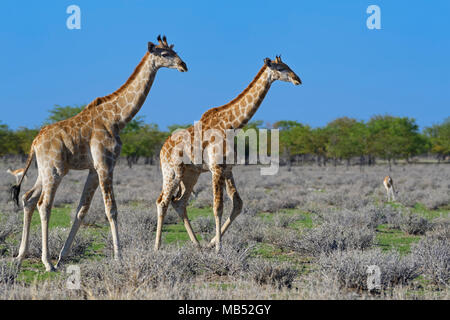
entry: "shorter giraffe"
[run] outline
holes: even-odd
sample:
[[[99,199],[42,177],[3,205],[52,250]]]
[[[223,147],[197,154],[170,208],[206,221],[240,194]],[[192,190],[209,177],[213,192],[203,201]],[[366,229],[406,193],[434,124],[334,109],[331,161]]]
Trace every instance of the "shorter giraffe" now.
[[[226,135],[227,130],[234,130],[243,128],[258,109],[274,81],[278,80],[298,85],[302,83],[299,77],[277,56],[275,60],[266,58],[263,65],[253,80],[243,92],[234,99],[223,106],[212,108],[203,114],[199,122],[201,125],[200,134],[203,138],[199,147],[201,154],[205,155],[200,162],[195,162],[194,148],[187,148],[186,156],[191,160],[186,163],[177,159],[184,154],[181,150],[186,150],[187,141],[195,141],[195,126],[188,127],[184,132],[189,137],[185,141],[181,135],[173,135],[166,140],[160,152],[160,160],[163,179],[162,191],[156,202],[158,218],[155,245],[154,249],[158,250],[160,246],[163,221],[169,205],[172,205],[183,221],[186,229],[191,240],[196,246],[200,246],[187,215],[186,207],[193,189],[201,173],[210,171],[212,175],[212,186],[214,199],[213,212],[215,217],[216,235],[209,243],[209,247],[216,246],[216,252],[220,250],[222,236],[242,210],[243,203],[237,191],[232,172],[232,164],[225,164],[224,159],[217,158],[216,136],[222,140]],[[228,218],[222,226],[223,199],[224,188],[232,203],[232,210]],[[213,131],[217,133],[208,138],[207,133]]]
[[[6,171],[10,174],[14,176],[16,180],[16,184],[18,184],[21,178],[24,174],[25,170],[25,168],[21,168],[13,171],[9,167]],[[24,179],[26,182],[27,178],[26,173]]]
[[[394,186],[393,180],[390,176],[386,176],[384,179],[383,184],[387,192],[388,203],[390,201],[396,201],[395,196],[396,192]]]

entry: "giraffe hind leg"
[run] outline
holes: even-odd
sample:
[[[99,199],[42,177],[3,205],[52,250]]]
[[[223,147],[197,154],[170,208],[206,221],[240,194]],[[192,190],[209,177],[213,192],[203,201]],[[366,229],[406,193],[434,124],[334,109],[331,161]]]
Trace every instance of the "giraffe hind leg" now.
[[[198,247],[200,247],[199,242],[193,230],[188,217],[186,208],[188,204],[189,199],[193,189],[199,177],[199,173],[190,173],[186,172],[184,175],[180,184],[179,195],[171,202],[173,207],[183,221],[185,227],[192,242]]]
[[[42,186],[39,176],[33,188],[28,191],[22,198],[24,214],[23,226],[22,237],[18,255],[16,258],[17,262],[20,264],[26,255],[28,251],[28,247],[30,227],[31,219],[34,211],[41,196],[42,192]]]
[[[51,211],[51,209],[56,191],[62,179],[62,176],[55,174],[49,174],[47,184],[43,186],[43,190],[37,205],[39,212],[41,220],[42,242],[42,255],[41,259],[47,271],[53,271],[55,270],[53,266],[50,262],[49,252],[48,247],[48,227]]]
[[[62,262],[67,255],[69,251],[73,241],[80,226],[84,217],[88,211],[92,201],[94,195],[98,187],[99,183],[98,176],[95,170],[90,170],[87,178],[85,184],[81,198],[77,209],[75,218],[72,225],[69,235],[60,253],[58,261],[56,266],[57,270],[61,265]]]

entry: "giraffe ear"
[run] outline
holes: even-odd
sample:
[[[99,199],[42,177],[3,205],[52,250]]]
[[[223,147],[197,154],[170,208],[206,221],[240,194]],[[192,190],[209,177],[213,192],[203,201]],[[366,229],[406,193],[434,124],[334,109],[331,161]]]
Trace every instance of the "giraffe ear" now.
[[[148,51],[151,53],[154,51],[155,45],[154,43],[150,42],[148,42]]]
[[[265,58],[264,60],[264,64],[270,67],[271,66],[271,62],[270,58]]]
[[[168,47],[171,49],[175,48],[174,47],[174,44],[172,44]]]

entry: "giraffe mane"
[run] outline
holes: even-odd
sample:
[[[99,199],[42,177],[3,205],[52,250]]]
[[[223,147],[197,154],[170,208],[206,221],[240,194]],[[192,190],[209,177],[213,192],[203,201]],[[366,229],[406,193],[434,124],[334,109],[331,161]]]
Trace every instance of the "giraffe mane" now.
[[[108,95],[102,97],[98,97],[93,100],[85,109],[92,107],[98,106],[100,104],[106,102],[108,102],[120,95],[137,76],[141,70],[146,61],[147,58],[150,52],[146,52],[146,53],[131,75],[124,84],[115,91]]]
[[[263,66],[259,71],[250,84],[235,98],[226,104],[221,106],[212,108],[204,113],[201,118],[201,120],[204,120],[209,117],[212,113],[219,112],[234,104],[238,101],[250,91],[250,90],[256,83],[261,76],[263,74],[267,67],[267,65],[263,65]]]

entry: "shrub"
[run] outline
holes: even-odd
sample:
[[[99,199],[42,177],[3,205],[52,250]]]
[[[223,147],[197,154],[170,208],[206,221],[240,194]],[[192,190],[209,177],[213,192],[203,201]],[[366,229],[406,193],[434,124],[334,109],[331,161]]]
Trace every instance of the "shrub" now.
[[[205,233],[209,233],[214,231],[215,229],[215,222],[213,218],[211,217],[204,217],[200,216],[191,222],[193,228],[196,232]]]
[[[284,228],[286,228],[291,224],[297,221],[301,220],[305,220],[305,217],[301,215],[291,215],[280,212],[273,215],[273,225],[277,227]]]
[[[302,236],[298,244],[297,250],[306,252],[316,256],[322,253],[329,253],[335,250],[364,249],[372,246],[375,236],[375,232],[373,228],[372,217],[361,214],[345,211],[334,211],[320,216],[320,220],[324,221],[318,227],[307,230]]]
[[[335,277],[343,287],[363,290],[367,290],[368,267],[374,265],[379,267],[381,272],[380,283],[381,289],[386,289],[396,285],[404,285],[419,275],[418,265],[411,256],[402,257],[396,252],[382,252],[379,248],[365,251],[359,250],[352,250],[344,251],[338,250],[328,254],[323,254],[319,257],[318,262],[322,275],[326,277]]]
[[[402,215],[402,217],[400,221],[400,229],[405,232],[412,235],[420,235],[424,234],[427,230],[429,230],[431,226],[427,219],[424,218],[416,214],[411,213],[407,213]]]
[[[108,298],[121,297],[131,294],[139,296],[139,290],[145,290],[149,287],[156,290],[163,288],[170,290],[186,290],[200,279],[216,278],[220,276],[232,276],[243,277],[246,273],[248,266],[247,260],[250,253],[250,249],[238,251],[224,243],[221,253],[216,254],[214,250],[200,250],[188,244],[181,248],[175,246],[167,245],[164,250],[155,252],[146,248],[128,248],[123,251],[123,259],[119,261],[107,258],[107,263],[100,261],[91,262],[83,267],[83,276],[85,289],[89,288],[89,296],[103,296]],[[176,292],[177,297],[183,292]]]
[[[57,227],[49,230],[48,239],[49,259],[57,259],[70,231],[66,228]],[[68,258],[79,257],[83,255],[88,247],[92,244],[93,240],[92,236],[87,232],[81,228],[78,232],[72,244],[71,249],[67,257]],[[28,253],[30,257],[41,258],[42,252],[42,235],[40,230],[33,230],[30,235],[29,249]]]
[[[298,243],[300,251],[305,251],[310,254],[316,256],[322,253],[329,253],[336,250],[362,249],[369,248],[373,243],[375,236],[375,231],[367,228],[349,227],[334,223],[326,222],[316,228],[309,230],[303,235]]]
[[[253,279],[256,283],[260,285],[264,285],[268,284],[280,289],[283,287],[292,288],[292,283],[297,275],[298,275],[298,271],[293,268],[289,265],[285,263],[280,264],[274,262],[270,262],[258,259],[251,262],[250,267],[250,273]]]
[[[224,240],[226,240],[233,237],[236,238],[239,243],[242,242],[248,243],[255,242],[262,242],[265,238],[266,233],[268,225],[263,222],[259,218],[247,215],[248,214],[242,214],[236,218],[236,219],[229,228],[227,232],[224,236]]]
[[[432,224],[426,219],[416,214],[412,213],[408,210],[400,210],[389,211],[386,215],[386,221],[390,228],[399,229],[409,234],[414,235],[421,235],[431,228]]]
[[[427,233],[425,236],[439,239],[446,240],[450,239],[450,219],[441,217],[433,220],[431,228]]]
[[[0,214],[0,257],[7,255],[11,255],[12,251],[13,251],[12,246],[12,241],[9,240],[13,235],[19,231],[20,227],[20,222],[17,213],[10,213],[6,215]]]
[[[154,233],[156,230],[156,226],[157,222],[156,213],[142,208],[126,208],[126,210],[123,209],[119,214],[118,219],[118,226],[120,243],[122,248],[145,248],[147,249],[152,248],[154,241]],[[113,243],[110,229],[108,224],[107,232],[103,234],[106,252],[110,256],[112,256],[113,250]]]
[[[17,263],[12,262],[5,259],[1,259],[0,262],[0,284],[12,284],[15,280],[16,279],[19,272],[19,267]]]
[[[429,279],[436,284],[448,286],[450,278],[450,251],[449,238],[442,238],[438,235],[426,236],[417,243],[412,246],[412,255],[419,265],[425,277]]]
[[[236,248],[225,243],[219,253],[216,253],[215,250],[211,250],[199,253],[197,250],[194,254],[200,269],[205,271],[208,275],[215,276],[225,276],[223,275],[231,276],[242,275],[248,268],[248,259],[251,252],[252,246],[245,246],[241,245],[240,248]]]

